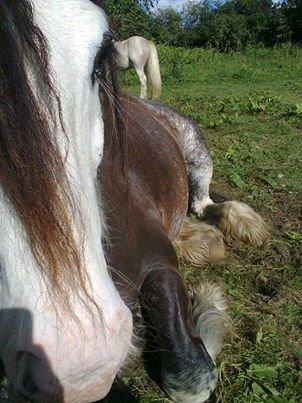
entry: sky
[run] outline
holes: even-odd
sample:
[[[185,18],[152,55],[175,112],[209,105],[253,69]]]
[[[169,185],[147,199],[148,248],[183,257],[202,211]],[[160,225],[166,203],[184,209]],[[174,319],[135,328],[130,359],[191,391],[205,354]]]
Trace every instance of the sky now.
[[[172,6],[174,8],[180,8],[188,1],[186,0],[159,0],[158,3],[158,7],[163,8],[168,6]]]
[[[171,6],[176,9],[181,9],[184,4],[187,3],[187,0],[159,0],[158,2],[158,6],[156,7],[163,8],[169,6]],[[276,2],[278,0],[274,1]]]

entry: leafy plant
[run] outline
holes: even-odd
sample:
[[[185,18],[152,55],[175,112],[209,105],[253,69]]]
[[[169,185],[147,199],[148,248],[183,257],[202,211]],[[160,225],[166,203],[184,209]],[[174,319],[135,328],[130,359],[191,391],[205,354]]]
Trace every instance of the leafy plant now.
[[[300,244],[302,244],[302,234],[296,231],[290,230],[285,232],[286,237],[292,241],[296,242]]]
[[[255,94],[253,95],[248,97],[247,107],[247,111],[255,113],[264,112],[268,110],[271,106],[276,104],[280,102],[281,98],[280,96],[275,96],[268,94]]]

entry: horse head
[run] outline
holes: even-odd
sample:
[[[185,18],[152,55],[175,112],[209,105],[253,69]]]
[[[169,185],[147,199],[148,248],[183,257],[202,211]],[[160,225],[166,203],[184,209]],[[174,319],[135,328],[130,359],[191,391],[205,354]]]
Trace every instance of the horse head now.
[[[104,119],[100,102],[98,83],[92,79],[96,56],[100,54],[108,28],[105,16],[97,1],[83,0],[22,0],[15,2],[5,0],[0,2],[0,95],[0,257],[1,263],[0,286],[0,359],[15,392],[35,402],[89,402],[104,398],[130,349],[132,333],[132,318],[130,312],[121,299],[108,273],[101,243],[104,230],[100,218],[101,203],[96,184],[97,168],[101,160],[104,140]]]

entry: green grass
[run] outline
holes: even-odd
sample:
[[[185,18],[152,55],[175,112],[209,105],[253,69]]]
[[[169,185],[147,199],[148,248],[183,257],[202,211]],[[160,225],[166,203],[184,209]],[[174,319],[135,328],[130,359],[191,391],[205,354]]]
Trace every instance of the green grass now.
[[[257,209],[271,226],[271,240],[265,248],[237,247],[229,248],[225,262],[201,268],[182,267],[183,274],[188,284],[207,280],[219,282],[227,293],[234,322],[234,335],[218,359],[219,384],[210,402],[261,402],[292,403],[301,401],[302,391],[301,352],[302,315],[301,274],[302,236],[301,220],[302,194],[302,50],[291,46],[284,46],[276,49],[248,49],[243,53],[222,54],[212,50],[192,50],[159,47],[163,81],[162,102],[176,106],[179,110],[195,119],[204,131],[214,162],[213,191],[248,203]],[[162,402],[167,401],[149,380],[141,369],[136,369],[126,380],[138,402]],[[130,71],[123,75],[123,83],[133,94],[138,94],[139,86],[134,72]]]

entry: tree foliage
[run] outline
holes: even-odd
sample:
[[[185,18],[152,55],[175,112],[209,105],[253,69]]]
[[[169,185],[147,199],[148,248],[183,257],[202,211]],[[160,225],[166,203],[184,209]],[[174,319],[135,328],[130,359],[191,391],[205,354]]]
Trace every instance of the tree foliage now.
[[[109,14],[112,28],[117,34],[118,38],[123,39],[133,35],[139,35],[154,39],[156,42],[176,46],[199,47],[211,46],[224,51],[232,49],[239,50],[249,45],[260,45],[269,46],[288,41],[295,43],[302,43],[302,0],[280,0],[279,4],[271,0],[239,0],[215,1],[211,0],[197,1],[188,1],[181,12],[169,8],[154,10],[153,7],[157,0],[105,0],[106,10]]]
[[[147,37],[150,37],[150,10],[157,2],[157,0],[104,0],[103,3],[105,10],[109,16],[111,29],[116,33],[118,39],[123,39],[135,35],[139,35]]]

